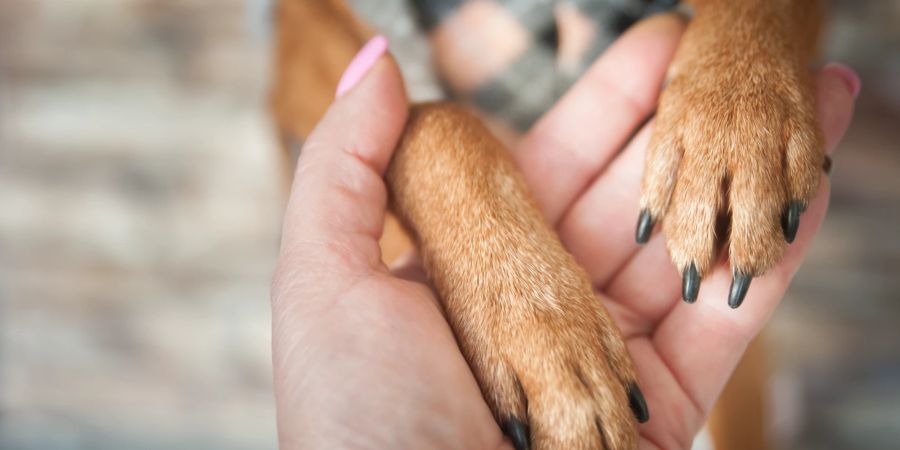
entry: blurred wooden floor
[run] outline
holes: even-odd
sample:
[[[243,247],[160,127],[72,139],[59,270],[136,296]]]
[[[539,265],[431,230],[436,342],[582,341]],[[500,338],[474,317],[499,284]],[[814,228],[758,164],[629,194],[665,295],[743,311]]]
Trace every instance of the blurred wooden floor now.
[[[282,201],[280,171],[264,102],[268,72],[267,12],[262,2],[238,0],[207,1],[119,0],[6,0],[0,3],[0,449],[275,448],[274,417],[270,387],[268,283],[277,247]],[[890,1],[842,2],[827,53],[860,69],[864,82],[857,118],[834,162],[832,209],[813,250],[773,323],[769,337],[776,352],[773,431],[784,449],[884,449],[900,443],[900,249],[900,119],[900,30],[900,6]],[[411,34],[406,21],[396,20],[397,0],[384,1],[372,22],[389,24],[403,62],[422,57],[423,46],[401,39]],[[415,98],[434,96],[433,79],[423,67],[406,64]]]

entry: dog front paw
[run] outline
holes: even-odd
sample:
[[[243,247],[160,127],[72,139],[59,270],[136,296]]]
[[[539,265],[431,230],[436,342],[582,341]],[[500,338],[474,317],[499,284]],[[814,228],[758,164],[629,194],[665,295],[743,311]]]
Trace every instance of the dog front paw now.
[[[741,59],[735,52],[710,52],[701,57],[684,59],[677,64],[690,70],[675,73],[661,98],[645,169],[637,234],[637,242],[646,242],[654,224],[661,221],[671,258],[684,277],[683,299],[689,302],[696,300],[700,279],[713,266],[719,245],[727,241],[733,277],[729,305],[735,309],[743,301],[752,278],[766,272],[782,257],[787,243],[794,241],[798,228],[800,215],[815,195],[825,160],[823,140],[815,115],[811,76],[790,61]]]
[[[448,311],[462,349],[470,364],[485,397],[502,427],[517,449],[632,449],[637,447],[637,421],[648,421],[649,413],[635,376],[634,370],[618,331],[573,259],[559,251],[529,254],[527,250],[509,250],[505,256],[495,258],[491,265],[504,269],[485,274],[475,285],[478,289],[458,294],[484,297],[477,308],[464,311]],[[543,246],[552,250],[560,244]]]
[[[589,278],[566,250],[541,213],[506,150],[481,123],[458,107],[442,103],[414,106],[402,140],[387,172],[393,206],[418,242],[429,278],[439,294],[447,319],[494,415],[517,449],[634,449],[637,444],[637,420],[646,421],[649,415],[621,335],[593,290]]]

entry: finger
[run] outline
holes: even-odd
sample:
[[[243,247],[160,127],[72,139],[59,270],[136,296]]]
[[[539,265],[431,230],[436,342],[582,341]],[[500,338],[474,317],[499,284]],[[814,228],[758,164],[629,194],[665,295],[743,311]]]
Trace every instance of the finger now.
[[[380,57],[356,85],[334,102],[301,149],[290,198],[285,215],[280,261],[294,272],[315,273],[335,269],[358,272],[381,266],[378,243],[386,207],[386,189],[382,177],[405,123],[408,108],[403,83],[397,67],[391,57]]]
[[[685,449],[692,448],[696,432],[704,424],[705,416],[681,387],[681,383],[667,367],[667,361],[663,360],[654,348],[652,340],[647,335],[627,340],[628,350],[634,360],[640,384],[645,395],[645,400],[649,408],[654,414],[649,421],[639,426],[642,439],[649,445],[642,445],[638,448]]]
[[[666,247],[666,236],[657,232],[640,250],[624,269],[615,276],[604,292],[611,300],[611,311],[623,310],[623,314],[612,313],[625,338],[637,335],[643,335],[651,333],[656,325],[668,314],[675,305],[672,300],[681,299],[683,276],[672,263]]]
[[[576,197],[622,147],[635,130],[655,108],[659,89],[684,27],[682,20],[673,15],[660,15],[639,23],[618,40],[588,71],[576,85],[546,114],[523,140],[514,155],[529,184],[534,187],[536,199],[551,222],[555,223]]]
[[[606,169],[575,202],[559,222],[558,231],[563,242],[589,274],[594,286],[603,287],[609,280],[639,248],[634,238],[634,221],[625,219],[638,216],[641,174],[652,127],[648,126],[641,129],[620,154],[610,163]]]
[[[821,183],[815,199],[805,214],[797,239],[787,252],[781,262],[764,276],[755,281],[747,302],[740,310],[732,310],[724,301],[703,301],[693,306],[678,303],[655,331],[653,340],[661,358],[666,361],[689,395],[706,411],[711,407],[749,342],[756,336],[783,296],[793,275],[798,268],[827,209],[829,186],[827,178]],[[820,120],[823,125],[828,149],[833,149],[846,130],[852,115],[854,99],[851,91],[838,73],[826,67],[817,78]],[[730,269],[722,263],[706,280],[700,295],[712,299],[727,299],[731,280]],[[671,297],[677,302],[677,287],[671,291]]]

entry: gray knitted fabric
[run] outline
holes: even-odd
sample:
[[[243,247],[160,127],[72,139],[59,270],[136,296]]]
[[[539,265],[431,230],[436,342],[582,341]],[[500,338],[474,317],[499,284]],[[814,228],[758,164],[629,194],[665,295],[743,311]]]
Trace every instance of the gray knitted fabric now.
[[[466,0],[406,0],[400,3],[388,2],[392,6],[387,9],[381,1],[363,0],[350,0],[358,13],[389,36],[392,42],[392,51],[399,62],[409,85],[411,99],[416,100],[429,100],[437,98],[454,98],[470,102],[487,114],[502,119],[516,129],[523,130],[528,128],[565,93],[570,86],[615,39],[623,30],[642,17],[671,8],[678,2],[673,0],[492,0],[510,12],[532,35],[531,46],[495,78],[471,92],[453,92],[440,82],[440,74],[434,72],[427,43],[427,31],[452,14]],[[554,8],[563,3],[574,5],[582,14],[593,22],[598,32],[591,47],[581,57],[581,61],[573,71],[561,71],[556,61]]]

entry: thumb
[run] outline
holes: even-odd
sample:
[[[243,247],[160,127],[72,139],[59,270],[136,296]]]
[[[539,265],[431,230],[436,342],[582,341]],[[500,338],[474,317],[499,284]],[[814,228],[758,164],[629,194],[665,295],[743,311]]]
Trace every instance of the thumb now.
[[[275,284],[285,273],[322,274],[322,270],[360,273],[380,266],[380,252],[377,241],[380,235],[388,196],[382,177],[406,122],[408,106],[402,79],[396,63],[387,53],[387,40],[382,36],[377,36],[368,42],[349,65],[338,88],[338,97],[306,141],[301,151],[284,219],[281,251]]]

